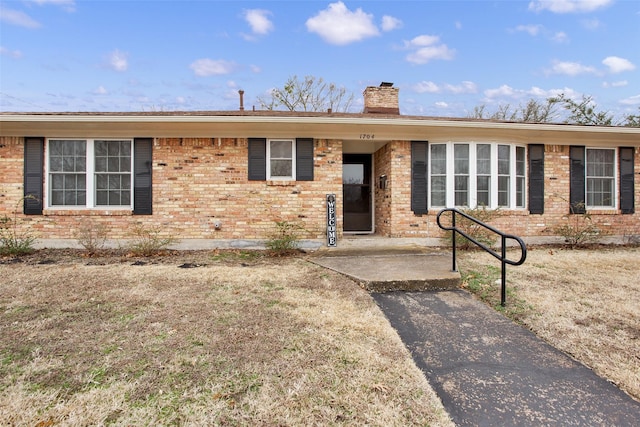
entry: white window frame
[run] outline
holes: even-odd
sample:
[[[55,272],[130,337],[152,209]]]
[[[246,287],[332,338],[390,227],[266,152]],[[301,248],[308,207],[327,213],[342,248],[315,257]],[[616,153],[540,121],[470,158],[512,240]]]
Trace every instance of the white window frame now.
[[[489,176],[490,188],[488,209],[496,209],[525,210],[527,203],[527,152],[525,146],[516,144],[479,141],[450,141],[439,143],[432,143],[428,145],[446,145],[446,206],[433,206],[431,199],[431,185],[429,185],[428,196],[429,208],[474,208],[478,207],[477,202],[477,145],[490,145],[491,172]],[[455,172],[454,145],[465,144],[469,145],[468,206],[455,206]],[[509,147],[509,206],[498,206],[498,145]],[[517,174],[516,153],[516,147],[524,149],[525,163],[524,177]],[[517,199],[516,194],[518,177],[524,178],[524,193],[522,198],[523,206],[516,206]],[[428,173],[430,183],[432,177],[431,160],[429,160]]]
[[[272,139],[267,139],[266,150],[266,175],[267,180],[296,181],[296,143],[295,139],[287,138],[274,138]],[[291,145],[291,162],[292,168],[290,176],[271,176],[271,163],[272,159],[271,154],[271,142],[289,142]]]
[[[619,179],[618,166],[618,150],[614,148],[596,147],[585,147],[584,171],[585,175],[585,203],[586,209],[607,210],[613,210],[617,209],[618,203],[618,189],[619,184],[618,179]],[[592,176],[588,175],[588,151],[608,151],[613,152],[613,175],[609,177],[597,176]],[[612,192],[611,196],[612,202],[610,205],[592,205],[588,204],[588,200],[589,178],[607,178],[612,180],[613,184],[611,191]]]
[[[55,210],[84,210],[88,209],[111,210],[132,210],[134,201],[134,148],[133,139],[129,138],[48,138],[45,150],[45,185],[46,191],[44,196],[46,209]],[[84,141],[86,144],[86,162],[85,179],[86,203],[83,205],[52,205],[51,194],[51,190],[50,151],[50,145],[51,141]],[[131,155],[130,174],[131,189],[130,202],[128,205],[96,205],[96,196],[95,143],[97,141],[110,141],[129,142]]]

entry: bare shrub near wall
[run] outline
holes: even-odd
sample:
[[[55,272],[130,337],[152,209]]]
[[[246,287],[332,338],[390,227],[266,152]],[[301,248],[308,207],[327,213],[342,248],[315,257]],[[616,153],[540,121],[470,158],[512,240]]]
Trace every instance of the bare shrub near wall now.
[[[456,227],[477,241],[489,247],[493,247],[496,242],[496,234],[462,216],[456,218]],[[464,213],[484,223],[488,224],[499,215],[499,209],[489,209],[484,206],[473,208],[459,209]],[[462,249],[470,249],[476,247],[475,243],[461,235],[456,233],[456,247]],[[446,234],[445,239],[450,246],[452,244],[453,232]]]
[[[168,246],[176,242],[176,239],[172,236],[162,236],[161,234],[162,228],[158,226],[156,227],[146,227],[139,223],[134,226],[132,233],[132,242],[124,248],[133,254],[139,256],[151,256],[162,250],[167,249]]]
[[[575,213],[576,210],[583,210],[584,204],[579,204],[575,206],[570,205],[571,214],[564,217],[566,223],[556,226],[552,230],[555,234],[563,237],[567,245],[572,248],[583,246],[597,241],[601,238],[606,236],[610,233],[594,223],[589,213]]]
[[[0,255],[25,255],[34,252],[33,244],[37,238],[27,229],[25,231],[20,231],[18,214],[20,205],[26,200],[36,198],[32,196],[27,196],[20,199],[17,203],[11,217],[5,214],[0,219]]]
[[[299,224],[284,220],[284,221],[275,221],[276,229],[269,237],[265,244],[267,248],[275,255],[284,255],[298,248],[300,241],[299,233],[304,231],[304,227]]]
[[[98,250],[103,249],[106,241],[108,231],[106,226],[102,223],[97,223],[90,220],[84,220],[77,230],[74,234],[74,237],[83,248],[90,254],[95,254]]]

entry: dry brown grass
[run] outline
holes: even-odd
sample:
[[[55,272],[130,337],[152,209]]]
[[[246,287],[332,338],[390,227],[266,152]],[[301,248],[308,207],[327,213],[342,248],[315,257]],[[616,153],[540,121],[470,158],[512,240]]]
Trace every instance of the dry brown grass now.
[[[525,265],[507,268],[508,295],[506,313],[533,330],[540,337],[593,369],[600,375],[611,381],[640,401],[640,248],[601,248],[574,250],[558,248],[530,248]],[[494,281],[499,278],[499,262],[487,254],[479,252],[464,252],[458,262],[465,279],[465,285],[494,306],[499,305],[499,287]]]
[[[246,253],[202,253],[136,261],[128,258],[81,258],[40,252],[37,256],[0,265],[0,417],[8,425],[394,425],[452,425],[444,409],[398,337],[368,294],[348,279],[297,258],[265,258]]]

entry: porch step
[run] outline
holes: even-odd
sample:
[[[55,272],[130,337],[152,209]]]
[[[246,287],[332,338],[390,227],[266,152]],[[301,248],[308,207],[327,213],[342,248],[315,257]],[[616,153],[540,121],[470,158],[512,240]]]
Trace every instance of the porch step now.
[[[461,279],[459,272],[451,272],[451,253],[429,251],[424,248],[395,246],[384,248],[385,247],[355,248],[317,251],[313,256],[309,257],[309,261],[347,276],[360,283],[362,287],[368,291],[376,293],[395,291],[413,291],[455,289],[460,285]]]

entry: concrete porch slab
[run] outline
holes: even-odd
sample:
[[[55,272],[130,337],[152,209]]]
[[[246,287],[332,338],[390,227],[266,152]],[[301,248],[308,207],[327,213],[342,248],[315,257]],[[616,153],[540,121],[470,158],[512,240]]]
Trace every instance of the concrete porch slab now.
[[[405,248],[398,247],[382,249],[357,251],[353,250],[347,251],[318,253],[308,259],[312,262],[350,277],[360,283],[362,287],[368,291],[377,293],[401,290],[411,291],[453,289],[458,287],[461,279],[459,272],[451,272],[451,255],[445,253],[416,251],[415,248]]]

